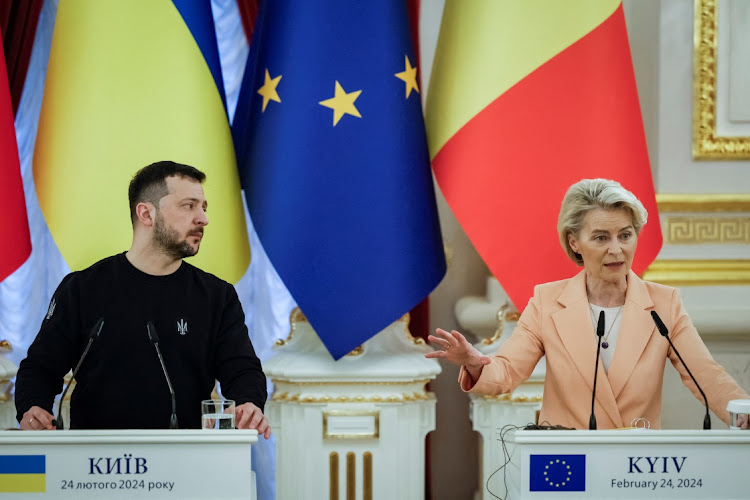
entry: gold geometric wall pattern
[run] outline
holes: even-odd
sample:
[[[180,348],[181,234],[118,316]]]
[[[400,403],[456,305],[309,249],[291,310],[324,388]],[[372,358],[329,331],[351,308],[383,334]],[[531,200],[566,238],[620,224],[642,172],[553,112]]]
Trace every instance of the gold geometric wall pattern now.
[[[692,216],[673,216],[666,219],[666,243],[677,245],[716,244],[750,244],[750,217],[714,217]]]

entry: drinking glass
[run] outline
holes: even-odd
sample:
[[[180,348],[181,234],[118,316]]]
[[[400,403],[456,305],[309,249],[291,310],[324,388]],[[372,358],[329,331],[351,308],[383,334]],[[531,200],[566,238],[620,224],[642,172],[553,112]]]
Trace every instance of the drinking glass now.
[[[235,429],[235,401],[226,399],[210,399],[201,401],[201,414],[202,412],[201,428],[205,430],[210,429],[220,430],[227,429]]]

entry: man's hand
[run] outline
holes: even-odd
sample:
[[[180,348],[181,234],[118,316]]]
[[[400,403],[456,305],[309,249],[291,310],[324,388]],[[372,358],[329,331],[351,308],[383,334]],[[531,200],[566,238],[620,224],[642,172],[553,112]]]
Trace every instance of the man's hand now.
[[[23,417],[20,423],[20,430],[56,430],[56,425],[54,416],[49,413],[40,407],[36,406],[32,406],[28,411],[24,413]]]
[[[259,435],[262,434],[267,439],[271,436],[271,428],[268,423],[267,419],[259,408],[253,404],[248,402],[236,407],[235,414],[236,428],[241,429],[257,429]]]

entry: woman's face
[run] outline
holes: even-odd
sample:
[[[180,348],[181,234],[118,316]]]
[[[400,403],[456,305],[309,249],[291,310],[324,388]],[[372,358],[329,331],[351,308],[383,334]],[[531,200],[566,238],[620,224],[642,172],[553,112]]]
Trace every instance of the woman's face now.
[[[589,276],[610,282],[616,282],[625,278],[630,270],[637,244],[637,235],[633,226],[631,214],[626,209],[607,210],[598,208],[590,211],[585,215],[583,228],[578,236],[569,235],[568,242],[573,251],[582,256],[584,266]]]

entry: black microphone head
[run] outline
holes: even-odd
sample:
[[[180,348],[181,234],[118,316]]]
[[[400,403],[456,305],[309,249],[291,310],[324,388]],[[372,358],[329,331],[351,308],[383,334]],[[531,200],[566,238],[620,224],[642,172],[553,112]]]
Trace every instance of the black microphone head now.
[[[659,332],[662,336],[667,337],[669,332],[667,328],[662,321],[656,311],[651,311],[651,315],[654,322]]]
[[[159,339],[154,326],[152,322],[148,320],[147,325],[147,330],[150,341],[155,344],[159,342]]]
[[[596,333],[598,337],[603,337],[604,335],[605,323],[605,314],[603,310],[600,313],[597,325],[597,331]]]
[[[95,324],[92,329],[90,334],[90,338],[94,338],[99,336],[103,327],[104,321],[103,317],[100,317]]]

